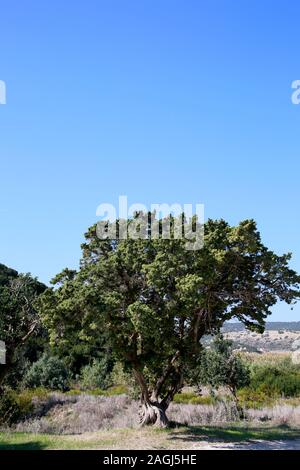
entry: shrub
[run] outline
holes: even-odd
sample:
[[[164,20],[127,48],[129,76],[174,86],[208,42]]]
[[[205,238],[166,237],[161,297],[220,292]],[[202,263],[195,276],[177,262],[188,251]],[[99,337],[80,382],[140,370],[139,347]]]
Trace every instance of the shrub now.
[[[124,369],[121,363],[120,362],[116,362],[112,370],[111,375],[111,381],[113,385],[127,385],[128,381],[128,374],[124,372]]]
[[[237,390],[248,385],[250,380],[250,373],[248,365],[242,358],[242,357],[234,352],[232,342],[224,339],[222,335],[217,335],[209,348],[204,349],[199,356],[197,365],[193,370],[189,371],[190,379],[191,383],[196,385],[199,388],[204,385],[208,385],[213,389],[217,389],[223,386],[227,387],[230,391],[236,400],[236,396]]]
[[[207,405],[214,404],[216,400],[211,396],[198,396],[194,393],[188,392],[183,392],[175,395],[173,401],[178,404],[184,404]]]
[[[254,390],[248,387],[245,388],[238,391],[238,396],[239,402],[243,407],[248,408],[258,409],[264,406],[269,406],[273,403],[273,399],[268,396],[264,391],[260,390]]]
[[[126,386],[121,384],[119,385],[115,385],[111,387],[110,387],[105,391],[105,395],[108,396],[114,396],[126,394],[128,390]]]
[[[288,397],[295,397],[300,396],[300,370],[299,366],[293,364],[288,358],[275,365],[256,365],[252,366],[250,387],[255,390],[259,390],[271,397],[277,397],[281,396]]]
[[[86,389],[90,389],[99,388],[103,389],[107,388],[111,384],[109,371],[108,370],[108,364],[106,358],[103,359],[93,360],[92,364],[85,366],[81,369],[80,380],[80,384],[81,388]]]
[[[2,395],[0,398],[0,424],[9,425],[17,421],[20,415],[20,411],[17,405],[15,395],[10,389],[6,389],[2,391]]]
[[[120,393],[126,393],[133,399],[138,399],[140,396],[140,390],[135,381],[132,375],[129,371],[125,371],[121,363],[120,362],[116,362],[111,373],[111,382],[113,385],[112,389],[118,386],[124,391]]]
[[[6,389],[2,389],[2,394],[0,398],[0,423],[3,425],[10,425],[15,423],[21,419],[27,417],[32,412],[33,408],[32,401],[32,397],[27,395],[19,394],[8,388],[4,388]]]
[[[48,398],[49,392],[46,388],[40,387],[36,388],[30,389],[25,389],[20,391],[17,396],[19,401],[22,402],[30,401],[34,399],[44,400]]]
[[[32,365],[26,374],[23,381],[23,385],[26,387],[33,388],[43,387],[52,390],[57,390],[66,391],[69,387],[69,373],[63,361],[62,361],[56,357],[44,354],[39,360]]]

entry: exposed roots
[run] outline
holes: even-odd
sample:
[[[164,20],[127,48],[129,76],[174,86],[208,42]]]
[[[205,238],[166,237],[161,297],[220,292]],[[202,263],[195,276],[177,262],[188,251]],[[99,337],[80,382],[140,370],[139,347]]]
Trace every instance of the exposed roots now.
[[[139,411],[139,420],[141,426],[150,425],[161,428],[165,428],[169,426],[169,422],[164,409],[157,403],[152,403],[148,402],[150,403],[145,403],[141,405],[141,409]]]

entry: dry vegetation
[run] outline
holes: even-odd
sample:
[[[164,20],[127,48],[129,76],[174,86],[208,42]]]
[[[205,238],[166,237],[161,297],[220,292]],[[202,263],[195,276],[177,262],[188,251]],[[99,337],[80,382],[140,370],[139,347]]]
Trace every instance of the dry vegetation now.
[[[252,448],[278,447],[298,448],[300,435],[300,400],[292,402],[279,401],[275,406],[257,410],[249,409],[245,420],[239,421],[233,404],[226,401],[211,405],[172,404],[169,411],[169,417],[178,423],[173,428],[164,430],[153,428],[138,428],[136,420],[137,402],[123,395],[112,397],[81,395],[68,396],[64,394],[55,393],[44,399],[36,399],[34,416],[9,429],[3,429],[0,435],[0,449],[166,449],[202,449],[231,446],[235,448],[243,448],[251,443]]]
[[[138,402],[129,398],[125,395],[107,397],[84,394],[76,395],[68,395],[60,393],[51,393],[45,398],[34,398],[34,408],[29,417],[9,429],[19,432],[41,433],[59,435],[73,435],[102,430],[131,429],[138,429],[137,418]],[[241,423],[235,406],[232,401],[223,399],[211,405],[186,404],[172,403],[168,411],[170,420],[180,426],[208,426],[223,425],[227,423]],[[243,424],[256,423],[267,423],[273,426],[281,426],[300,427],[300,399],[287,400],[279,399],[273,406],[256,409],[247,409]]]
[[[124,392],[124,387],[119,386],[98,396],[97,391],[85,392],[76,390],[65,393],[48,391],[43,389],[33,391],[25,390],[19,394],[20,401],[27,412],[21,420],[15,424],[0,428],[0,448],[33,449],[155,449],[203,449],[226,442],[254,441],[268,440],[271,447],[277,445],[281,448],[284,444],[279,444],[277,440],[288,439],[291,447],[300,445],[300,397],[286,398],[277,396],[266,403],[264,395],[261,403],[252,402],[255,406],[245,406],[245,417],[241,420],[235,404],[225,388],[220,388],[213,398],[209,393],[211,389],[203,387],[201,396],[197,395],[192,387],[186,387],[182,394],[176,396],[168,411],[168,416],[174,427],[164,431],[153,428],[140,429],[137,420],[139,403],[124,393],[111,396],[108,394]],[[278,351],[261,354],[250,352],[243,353],[249,362],[261,366],[276,366],[290,358],[291,353]]]
[[[290,351],[293,349],[293,345],[299,343],[300,348],[300,331],[278,330],[267,330],[262,334],[260,334],[244,330],[246,331],[231,331],[226,333],[225,337],[233,341],[235,346],[238,348],[250,351],[265,352],[271,351],[278,352]]]

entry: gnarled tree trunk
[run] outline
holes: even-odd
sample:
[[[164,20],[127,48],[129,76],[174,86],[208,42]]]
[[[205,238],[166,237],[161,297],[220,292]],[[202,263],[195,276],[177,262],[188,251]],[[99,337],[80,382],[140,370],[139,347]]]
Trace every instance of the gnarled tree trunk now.
[[[153,425],[157,427],[166,427],[170,424],[166,415],[167,404],[159,403],[156,396],[150,397],[153,399],[150,399],[147,385],[145,381],[144,377],[142,373],[138,368],[134,368],[133,370],[136,380],[139,385],[141,389],[141,403],[139,413],[139,421],[141,426],[149,425]]]
[[[166,415],[166,411],[174,396],[181,388],[183,381],[182,374],[178,369],[173,376],[173,384],[170,384],[168,391],[162,400],[160,400],[160,391],[166,379],[168,378],[174,367],[174,362],[178,355],[177,352],[175,357],[167,368],[162,376],[158,380],[154,388],[150,397],[147,385],[143,374],[138,367],[134,368],[133,371],[137,382],[141,389],[141,403],[139,413],[140,426],[149,425],[155,425],[153,426],[164,428],[169,426],[169,421]]]
[[[165,407],[161,404],[157,402],[152,402],[150,400],[142,402],[139,412],[140,422],[141,426],[149,425],[153,425],[157,427],[163,428],[168,427],[169,423],[166,413]]]

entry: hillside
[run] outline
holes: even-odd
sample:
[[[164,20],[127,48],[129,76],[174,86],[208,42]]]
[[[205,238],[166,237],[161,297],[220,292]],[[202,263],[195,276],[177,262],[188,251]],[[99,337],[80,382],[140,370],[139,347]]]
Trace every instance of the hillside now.
[[[300,333],[300,321],[296,321],[292,322],[267,322],[266,325],[266,331],[276,331],[280,330],[293,331],[299,331]],[[245,328],[243,324],[238,322],[233,323],[229,322],[226,322],[223,327],[223,331],[226,332],[238,332],[245,331]]]
[[[271,351],[275,352],[284,351],[291,351],[300,347],[300,322],[268,322],[264,333],[262,334],[255,333],[245,329],[243,325],[239,323],[227,323],[224,325],[223,332],[227,338],[233,341],[235,347],[239,349],[246,350],[250,352],[266,352]]]

